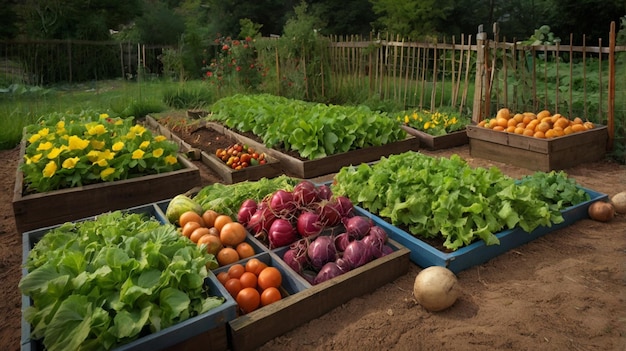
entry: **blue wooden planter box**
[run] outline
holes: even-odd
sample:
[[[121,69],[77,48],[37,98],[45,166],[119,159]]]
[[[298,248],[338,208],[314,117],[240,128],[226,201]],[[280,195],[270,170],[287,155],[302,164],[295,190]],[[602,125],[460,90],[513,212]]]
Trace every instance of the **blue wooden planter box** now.
[[[456,273],[485,262],[508,251],[554,231],[570,225],[581,219],[588,218],[588,207],[595,201],[608,199],[607,195],[583,188],[591,196],[590,200],[568,208],[562,211],[564,222],[550,227],[540,227],[529,233],[517,227],[511,230],[506,230],[496,234],[500,241],[499,245],[487,245],[481,240],[449,253],[443,252],[401,229],[392,225],[383,219],[355,205],[356,213],[372,218],[376,224],[386,229],[389,233],[389,237],[398,242],[410,250],[410,260],[421,267],[438,266],[446,267]]]

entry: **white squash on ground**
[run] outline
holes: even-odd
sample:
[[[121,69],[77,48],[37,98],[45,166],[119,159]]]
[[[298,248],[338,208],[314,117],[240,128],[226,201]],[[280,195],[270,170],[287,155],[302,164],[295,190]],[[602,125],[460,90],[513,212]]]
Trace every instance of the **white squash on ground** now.
[[[414,296],[419,304],[429,311],[440,311],[448,308],[454,304],[460,295],[461,292],[456,275],[447,268],[439,266],[431,266],[421,271],[416,277],[414,284]]]
[[[622,191],[614,195],[611,199],[612,205],[613,203],[614,208],[617,213],[625,214],[626,212],[626,191]]]

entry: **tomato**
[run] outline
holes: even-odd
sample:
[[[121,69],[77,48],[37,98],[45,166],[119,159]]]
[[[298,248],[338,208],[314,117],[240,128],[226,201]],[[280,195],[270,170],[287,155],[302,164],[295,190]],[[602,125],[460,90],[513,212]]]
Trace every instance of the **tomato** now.
[[[206,245],[206,249],[208,254],[216,255],[223,247],[221,240],[217,236],[209,234],[206,234],[201,237],[200,238],[197,243],[199,245]]]
[[[213,227],[214,225],[215,220],[219,214],[216,211],[209,209],[202,214],[202,218],[206,227]]]
[[[264,290],[270,287],[280,288],[282,282],[282,276],[279,270],[274,267],[268,266],[259,273],[257,283],[259,287]]]
[[[220,233],[224,225],[227,223],[233,222],[232,218],[231,217],[227,215],[221,214],[216,217],[213,225]]]
[[[239,260],[240,259],[235,249],[228,247],[224,247],[217,253],[216,258],[217,259],[220,266],[224,266],[235,262]]]
[[[238,294],[242,289],[240,280],[236,278],[232,278],[228,277],[230,278],[225,282],[224,286],[229,293],[233,298],[237,298]]]
[[[218,229],[214,227],[210,227],[209,230],[209,234],[212,235],[213,235],[219,238],[219,230],[216,230]]]
[[[223,271],[219,273],[216,276],[219,282],[223,285],[225,285],[226,282],[229,278],[227,271]]]
[[[241,264],[234,264],[227,270],[229,277],[233,278],[237,278],[239,279],[245,271],[245,267]]]
[[[239,278],[243,289],[244,288],[249,287],[257,289],[257,282],[258,278],[257,277],[254,273],[250,272],[245,272]]]
[[[202,236],[210,234],[209,233],[209,229],[205,227],[198,227],[197,229],[193,230],[189,237],[192,242],[197,243]]]
[[[179,225],[180,227],[184,227],[188,222],[196,222],[204,226],[204,223],[201,216],[197,213],[193,211],[186,211],[181,214],[179,218]]]
[[[221,157],[222,153],[224,150],[220,148],[219,147],[216,151],[215,155],[219,158]]]
[[[260,307],[260,293],[256,289],[248,287],[249,288],[244,288],[240,290],[236,297],[237,304],[244,314],[249,313],[255,310]]]
[[[240,222],[232,222],[225,223],[220,230],[220,239],[225,246],[230,246],[234,247],[243,242],[246,238],[247,232],[244,226]]]
[[[237,245],[235,248],[239,255],[241,259],[244,259],[252,256],[255,254],[254,249],[250,244],[244,241]]]
[[[261,272],[261,271],[267,267],[267,264],[266,264],[257,258],[251,258],[246,262],[245,267],[247,272],[250,272],[258,276]]]
[[[270,287],[262,291],[261,296],[261,306],[265,306],[282,299],[282,296],[280,292],[277,288],[273,287]]]
[[[196,229],[201,227],[200,223],[196,222],[187,222],[182,229],[182,234],[187,237],[189,238],[192,232]]]
[[[243,163],[247,163],[249,162],[251,158],[250,154],[246,153],[243,153],[240,157],[240,161]]]

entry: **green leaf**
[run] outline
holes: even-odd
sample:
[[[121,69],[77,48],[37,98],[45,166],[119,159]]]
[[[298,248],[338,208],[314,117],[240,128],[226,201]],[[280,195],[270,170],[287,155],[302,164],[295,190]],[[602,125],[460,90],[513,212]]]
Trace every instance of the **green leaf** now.
[[[61,350],[76,350],[87,338],[89,334],[92,321],[93,307],[86,296],[70,295],[63,301],[45,330],[44,345],[48,351]]]

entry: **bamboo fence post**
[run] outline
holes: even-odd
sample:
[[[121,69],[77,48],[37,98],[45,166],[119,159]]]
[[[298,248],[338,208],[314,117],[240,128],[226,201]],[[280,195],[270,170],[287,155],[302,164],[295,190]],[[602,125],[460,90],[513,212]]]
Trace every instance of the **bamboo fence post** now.
[[[508,97],[508,67],[507,52],[506,37],[504,37],[503,40],[503,47],[502,52],[503,50],[502,61],[502,80],[503,80],[502,84],[503,94],[502,92],[503,98],[503,103],[502,101],[503,106],[509,106]]]
[[[467,42],[468,48],[465,52],[466,58],[465,70],[465,74],[464,87],[460,105],[460,112],[461,112],[467,100],[467,98],[469,87],[469,74],[471,54],[471,47],[472,37],[470,34]]]
[[[279,59],[278,46],[275,46],[275,62],[276,70],[277,88],[276,86],[277,91],[277,95],[280,96],[280,64]]]
[[[555,113],[559,113],[559,82],[560,84],[559,76],[560,54],[560,49],[559,42],[557,42],[556,45],[556,51],[552,53],[555,58],[556,79],[555,104]]]
[[[616,34],[615,23],[613,20],[610,25],[609,44],[609,67],[608,100],[607,123],[607,127],[609,135],[607,146],[608,151],[613,149],[614,135],[614,124],[615,102],[615,77],[616,73],[615,68],[615,56]]]
[[[420,105],[420,109],[423,109],[423,103],[425,91],[426,71],[428,59],[429,59],[429,52],[430,54],[429,46],[427,43],[424,48],[423,54],[422,65],[422,72],[421,85],[420,102],[419,107]]]
[[[587,93],[586,74],[587,70],[586,69],[586,35],[583,34],[583,45],[582,49],[583,59],[583,92],[584,100],[587,101]],[[587,108],[587,104],[584,104],[584,117],[587,118],[588,112]]]
[[[440,108],[443,104],[444,97],[445,93],[445,86],[446,66],[446,60],[447,62],[446,53],[447,53],[445,35],[443,38],[443,44],[442,53],[441,57],[442,57],[443,68],[442,73],[441,92],[439,106]]]
[[[430,108],[430,112],[435,111],[436,97],[437,80],[438,68],[438,54],[437,43],[434,44],[433,55],[433,63],[432,84],[431,91]]]
[[[483,26],[480,24],[476,38],[477,42],[476,49],[477,53],[476,66],[475,87],[472,111],[472,121],[478,124],[482,119],[482,102],[483,96],[482,96],[486,78],[484,70],[485,58],[485,46],[486,34],[483,30]]]
[[[598,50],[599,54],[598,65],[598,78],[599,82],[598,86],[599,94],[599,101],[603,101],[603,92],[602,71],[602,38],[599,38]],[[598,105],[598,117],[601,122],[602,118],[602,114],[603,114],[602,108],[602,104],[600,102]]]

